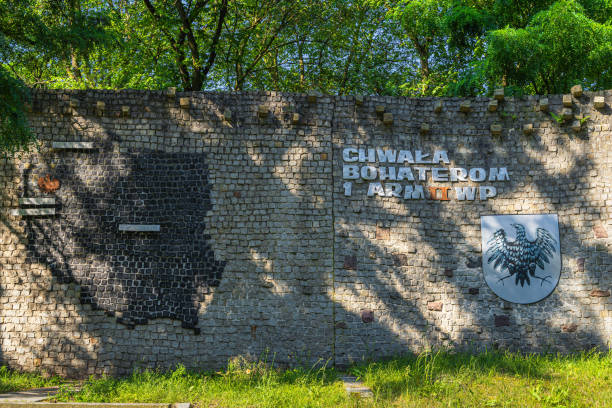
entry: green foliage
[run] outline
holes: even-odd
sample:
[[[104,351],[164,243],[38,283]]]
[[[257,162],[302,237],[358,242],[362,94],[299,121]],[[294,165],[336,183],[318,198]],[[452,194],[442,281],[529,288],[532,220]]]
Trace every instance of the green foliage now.
[[[513,120],[517,120],[518,116],[516,114],[512,113],[513,114],[503,111],[498,111],[500,116],[505,119],[510,118]]]
[[[30,142],[22,107],[26,93],[23,86],[52,88],[157,89],[174,86],[184,90],[240,90],[263,89],[298,92],[314,89],[327,93],[426,96],[465,96],[490,95],[495,88],[504,86],[508,95],[566,92],[573,84],[581,84],[585,90],[612,89],[612,0],[356,0],[352,1],[330,0],[130,0],[112,1],[90,0],[0,0],[0,78],[4,101],[2,109],[2,151],[14,152],[25,147]]]
[[[490,11],[497,21],[497,27],[503,27],[524,28],[530,24],[532,17],[541,11],[546,9],[552,5],[555,0],[498,0],[494,1]]]
[[[401,26],[405,40],[413,52],[413,59],[418,62],[418,69],[414,70],[413,76],[402,87],[407,94],[414,95],[442,95],[446,93],[445,87],[449,74],[453,75],[454,68],[449,70],[449,52],[444,45],[445,28],[444,21],[448,8],[448,3],[444,1],[426,0],[402,0],[388,10],[387,17],[397,21]]]
[[[595,88],[612,85],[609,64],[610,48],[612,41],[610,34],[610,27],[592,20],[585,14],[585,10],[578,2],[571,0],[561,0],[553,4],[548,8],[535,14],[525,28],[514,28],[508,27],[488,32],[487,66],[489,78],[493,81],[500,77],[509,84],[525,88],[532,93],[560,93],[565,91],[575,83],[584,83]]]
[[[421,407],[474,406],[525,407],[606,406],[612,398],[612,390],[609,386],[612,376],[612,354],[595,351],[570,355],[545,355],[487,351],[477,354],[438,351],[402,357],[382,362],[373,362],[352,368],[351,372],[359,377],[373,389],[378,402],[392,402],[394,406]]]
[[[473,39],[484,35],[486,31],[494,27],[494,19],[492,15],[481,9],[475,7],[471,7],[460,3],[454,3],[445,16],[444,22],[446,31],[449,37],[449,45],[457,47],[467,47],[471,45]]]
[[[0,67],[0,157],[12,155],[21,150],[27,150],[35,140],[33,134],[29,129],[27,125],[27,119],[24,110],[24,105],[28,98],[28,91],[19,81],[10,76],[6,70]]]
[[[12,370],[4,366],[0,366],[0,393],[5,393],[30,389],[35,388],[47,387],[59,385],[63,383],[62,379],[56,376],[45,378],[37,373],[23,373]]]
[[[487,86],[486,82],[485,61],[481,60],[477,60],[477,61],[470,63],[466,69],[462,70],[456,75],[456,79],[453,81],[449,81],[445,91],[446,96],[475,96],[483,93]],[[476,47],[477,49],[481,47]]]
[[[272,89],[290,91],[303,91],[314,88],[325,92],[424,95],[450,95],[467,96],[490,93],[493,88],[504,85],[526,93],[562,92],[570,85],[581,83],[587,89],[612,88],[612,74],[609,61],[612,56],[612,2],[608,0],[539,0],[360,0],[348,2],[315,0],[289,1],[236,0],[226,4],[224,0],[179,2],[171,0],[131,0],[107,2],[96,0],[27,0],[23,2],[0,0],[0,30],[11,43],[2,59],[5,68],[28,85],[58,88],[122,88],[155,89],[177,85],[184,90],[215,89]]]
[[[62,390],[56,400],[87,402],[163,402],[168,403],[189,401],[200,406],[263,407],[371,407],[390,406],[413,407],[448,407],[495,406],[516,407],[607,406],[612,399],[612,354],[593,351],[568,355],[546,354],[524,354],[496,351],[486,351],[478,354],[437,351],[405,356],[378,362],[363,363],[350,367],[347,374],[356,376],[374,391],[373,400],[356,400],[347,396],[338,373],[321,362],[308,368],[279,369],[267,361],[250,361],[243,358],[235,358],[229,362],[227,369],[212,373],[190,371],[181,366],[172,371],[140,370],[125,378],[91,378],[83,384],[79,391]]]
[[[564,120],[562,117],[562,116],[557,115],[553,112],[550,112],[551,117],[559,124],[563,124]]]
[[[567,91],[568,86],[581,82],[586,89],[612,88],[612,74],[609,61],[612,56],[612,3],[608,0],[539,0],[359,0],[350,2],[314,0],[239,0],[228,2],[224,0],[177,2],[170,0],[132,0],[105,2],[97,0],[28,0],[21,2],[0,0],[0,30],[12,42],[3,58],[5,68],[28,85],[58,88],[122,88],[155,89],[176,85],[185,90],[214,89],[271,89],[289,91],[320,90],[324,92],[402,95],[439,95],[470,96],[489,93],[497,86],[512,87],[517,94]]]
[[[40,86],[52,82],[62,71],[63,85],[77,85],[82,69],[78,62],[79,57],[86,55],[94,45],[108,45],[109,37],[103,29],[108,21],[103,9],[94,4],[88,10],[84,8],[86,1],[72,0],[0,0],[0,154],[5,156],[14,154],[29,147],[34,140],[34,136],[28,128],[23,104],[28,100],[27,86]],[[65,81],[66,76],[74,81]]]
[[[488,33],[487,66],[487,72],[491,80],[495,81],[499,78],[505,78],[523,86],[529,86],[531,82],[533,74],[537,71],[541,53],[539,49],[540,45],[525,29],[519,29],[505,28]]]
[[[334,370],[323,365],[310,367],[310,369],[298,368],[284,370],[278,369],[263,361],[252,362],[241,358],[231,360],[226,370],[210,373],[198,372],[186,370],[184,366],[179,366],[173,371],[142,370],[124,378],[101,377],[97,379],[92,377],[84,383],[79,391],[62,390],[55,398],[60,401],[99,402],[162,402],[171,403],[188,401],[204,406],[212,406],[216,405],[238,407],[256,406],[262,407],[332,406],[346,402],[345,392]]]
[[[581,0],[580,3],[583,7],[587,16],[591,19],[599,23],[608,25],[612,24],[612,0]]]

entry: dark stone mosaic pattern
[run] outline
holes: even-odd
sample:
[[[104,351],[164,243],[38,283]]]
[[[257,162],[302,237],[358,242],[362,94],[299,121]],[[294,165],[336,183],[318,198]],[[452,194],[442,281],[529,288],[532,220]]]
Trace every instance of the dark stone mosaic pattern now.
[[[60,160],[53,171],[53,176],[61,180],[62,186],[56,194],[58,203],[57,215],[51,219],[25,219],[28,234],[30,262],[46,263],[60,283],[77,282],[81,288],[81,301],[117,317],[119,322],[131,327],[137,324],[145,324],[149,319],[165,317],[180,320],[184,328],[192,328],[198,333],[198,303],[208,292],[210,287],[219,285],[225,262],[216,261],[205,231],[205,217],[211,206],[206,162],[203,154],[147,152],[121,154],[102,151],[88,153],[67,151],[59,153]],[[119,232],[118,224],[160,224],[161,232]]]

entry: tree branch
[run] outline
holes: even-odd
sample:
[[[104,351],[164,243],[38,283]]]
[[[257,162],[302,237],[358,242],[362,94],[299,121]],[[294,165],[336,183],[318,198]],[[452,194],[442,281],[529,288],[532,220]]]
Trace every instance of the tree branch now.
[[[186,34],[183,30],[180,30],[176,41],[173,37],[164,27],[161,17],[150,0],[143,0],[144,4],[159,26],[160,30],[164,33],[176,55],[175,56],[175,60],[185,89],[190,91],[192,87],[189,72],[184,62],[185,56],[184,51],[180,48],[184,42]]]
[[[192,90],[199,91],[202,86],[202,75],[200,64],[199,48],[194,36],[189,18],[184,8],[181,0],[175,0],[175,5],[182,23],[181,33],[186,37],[188,46],[191,52],[191,56],[193,72],[190,89]]]
[[[222,30],[224,21],[227,13],[228,4],[228,0],[222,0],[221,7],[219,15],[216,29],[214,34],[212,43],[210,48],[210,52],[208,60],[202,71],[202,80],[205,80],[210,69],[214,63],[216,56],[216,50]]]
[[[209,3],[209,0],[198,0],[189,14],[188,18],[190,22],[191,24],[199,14],[204,7]]]
[[[160,29],[165,35],[170,43],[171,46],[175,52],[178,52],[176,43],[172,35],[165,29],[161,20],[161,16],[157,12],[157,11],[153,5],[150,0],[143,0],[146,7],[155,20],[158,24]]]
[[[271,35],[268,41],[264,43],[264,45],[252,62],[247,68],[242,75],[241,78],[237,78],[237,84],[241,89],[244,81],[263,57],[267,53],[271,50],[271,46],[278,36],[281,31],[286,27],[290,20],[291,9],[288,9],[281,19],[277,27],[273,30]],[[288,42],[292,43],[293,41]]]

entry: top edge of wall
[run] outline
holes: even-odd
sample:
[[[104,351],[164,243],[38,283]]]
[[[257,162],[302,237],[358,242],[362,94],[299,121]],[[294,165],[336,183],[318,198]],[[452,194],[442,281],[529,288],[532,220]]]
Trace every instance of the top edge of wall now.
[[[144,95],[154,97],[168,97],[167,90],[147,90],[125,89],[116,90],[102,89],[90,89],[86,90],[74,89],[31,89],[32,95],[59,95],[88,96],[109,96]],[[254,91],[180,91],[176,90],[176,96],[189,96],[193,97],[202,96],[269,96],[306,97],[309,93],[258,90]],[[350,94],[343,95],[333,94],[318,93],[318,97],[329,97],[343,99],[351,99],[358,95],[368,98],[377,99],[397,99],[420,100],[449,100],[472,99],[491,99],[491,97],[483,95],[471,96],[445,97],[430,96],[416,97],[384,95]],[[561,97],[563,94],[528,94],[520,96],[506,96],[510,98],[517,100],[526,100],[530,98]],[[591,96],[603,96],[612,97],[612,89],[607,90],[591,91],[584,91],[582,95]],[[569,88],[565,95],[570,93]]]

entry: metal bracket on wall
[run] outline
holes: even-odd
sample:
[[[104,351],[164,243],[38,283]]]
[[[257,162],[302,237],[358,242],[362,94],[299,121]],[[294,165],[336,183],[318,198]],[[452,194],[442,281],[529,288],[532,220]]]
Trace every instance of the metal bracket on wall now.
[[[152,224],[151,225],[137,224],[119,224],[119,228],[118,226],[119,231],[124,232],[160,232],[160,225],[156,225]]]
[[[11,216],[42,216],[55,215],[55,208],[19,208],[11,210]],[[51,197],[35,197],[31,198],[19,198],[19,205],[40,206],[51,206],[55,205],[55,198]]]
[[[55,208],[30,208],[26,209],[15,209],[11,210],[11,216],[42,216],[55,215]]]
[[[37,197],[33,198],[20,198],[19,200],[19,204],[22,205],[35,205],[48,206],[55,205],[55,198],[51,197]]]
[[[55,149],[60,149],[81,150],[90,150],[94,149],[94,143],[92,142],[79,142],[73,141],[75,142],[53,142],[52,144],[52,148]]]

